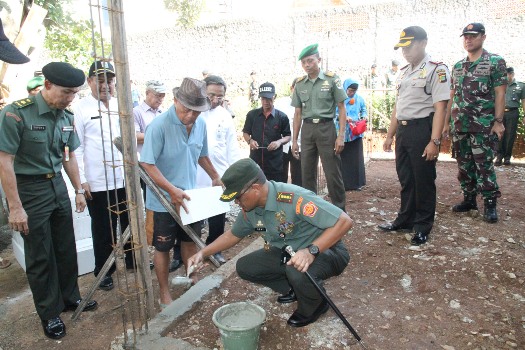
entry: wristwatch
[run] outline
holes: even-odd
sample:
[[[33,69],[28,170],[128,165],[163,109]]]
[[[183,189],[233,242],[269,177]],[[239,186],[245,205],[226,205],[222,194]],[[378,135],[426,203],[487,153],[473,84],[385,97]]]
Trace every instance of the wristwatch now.
[[[81,188],[82,189],[75,190],[75,194],[80,194],[85,195],[85,190]]]
[[[313,244],[311,244],[307,246],[308,249],[310,254],[311,254],[315,257],[317,257],[318,256],[320,252],[319,247]]]
[[[433,139],[432,142],[437,146],[439,146],[441,143],[440,139]]]

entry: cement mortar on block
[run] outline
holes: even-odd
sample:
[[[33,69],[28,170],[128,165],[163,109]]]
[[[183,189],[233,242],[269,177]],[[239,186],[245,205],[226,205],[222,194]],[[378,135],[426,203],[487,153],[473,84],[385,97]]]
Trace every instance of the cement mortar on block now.
[[[263,245],[262,240],[255,240],[254,242],[240,252],[240,253],[216,270],[210,275],[201,280],[180,297],[163,310],[154,318],[149,322],[149,329],[148,333],[137,334],[137,341],[135,345],[135,349],[140,350],[209,350],[208,348],[196,347],[182,340],[168,337],[166,336],[169,332],[173,323],[174,323],[187,312],[190,311],[195,304],[200,301],[215,288],[220,287],[221,283],[235,272],[236,263],[238,259],[258,249],[261,249]]]

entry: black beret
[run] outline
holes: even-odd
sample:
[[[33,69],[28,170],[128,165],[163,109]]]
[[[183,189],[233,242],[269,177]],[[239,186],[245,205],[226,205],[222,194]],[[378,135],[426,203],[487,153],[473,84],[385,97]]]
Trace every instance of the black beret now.
[[[85,76],[83,71],[72,66],[71,64],[63,62],[52,62],[42,67],[42,72],[46,79],[52,83],[59,86],[66,87],[79,87],[83,85],[85,81]]]

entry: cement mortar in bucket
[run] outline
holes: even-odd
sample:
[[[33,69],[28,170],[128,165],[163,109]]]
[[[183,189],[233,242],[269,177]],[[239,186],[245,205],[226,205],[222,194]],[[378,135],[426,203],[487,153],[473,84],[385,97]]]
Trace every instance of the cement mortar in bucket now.
[[[259,306],[250,302],[238,302],[222,306],[214,312],[212,319],[215,325],[219,328],[224,350],[256,350],[258,347],[260,329],[266,317],[266,312]]]

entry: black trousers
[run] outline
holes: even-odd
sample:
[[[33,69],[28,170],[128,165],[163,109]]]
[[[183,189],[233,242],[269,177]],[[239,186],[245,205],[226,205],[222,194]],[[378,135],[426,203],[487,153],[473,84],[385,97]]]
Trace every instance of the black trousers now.
[[[224,233],[225,224],[226,220],[226,213],[224,213],[208,218],[208,221],[209,233],[205,243],[208,245],[215,241],[218,237]]]
[[[118,243],[116,235],[117,231],[117,224],[119,220],[122,234],[129,225],[129,220],[126,203],[126,193],[125,188],[119,188],[121,189],[96,192],[91,192],[92,199],[87,201],[87,205],[91,219],[92,236],[95,260],[95,266],[94,273],[96,277],[113,250],[113,245]],[[125,261],[127,266],[133,266],[133,258],[131,250],[131,244],[128,242],[124,245],[125,253]],[[106,275],[110,275],[117,269],[114,263]],[[117,202],[118,204],[118,210],[121,214],[117,216]],[[107,209],[111,207],[111,211]]]
[[[269,251],[261,249],[251,253],[239,259],[236,266],[238,275],[243,279],[248,281],[266,286],[281,294],[287,293],[292,287],[297,295],[298,306],[297,311],[304,316],[310,316],[321,303],[323,299],[306,275],[292,266],[284,265],[280,264],[281,249],[272,246]],[[309,268],[308,271],[321,286],[324,280],[342,273],[348,264],[350,257],[348,252],[343,243],[340,241],[329,249],[322,253],[317,257]]]
[[[358,138],[350,142],[345,142],[344,148],[340,155],[342,163],[342,174],[345,191],[359,189],[366,184],[366,179],[364,159],[363,142],[363,138]]]
[[[64,180],[60,174],[52,179],[46,179],[32,180],[17,178],[18,192],[24,208],[28,216],[29,235],[23,235],[26,269],[26,273],[33,297],[36,310],[41,319],[46,320],[59,316],[66,304],[72,304],[80,298],[77,280],[78,274],[76,247],[73,224],[71,203]]]
[[[398,124],[396,135],[395,153],[396,159],[396,169],[401,186],[401,207],[397,217],[394,222],[395,225],[409,227],[413,226],[415,232],[429,233],[433,227],[436,204],[436,188],[435,184],[436,174],[436,160],[428,161],[422,155],[425,148],[431,140],[432,120],[430,117],[413,121],[407,125]]]
[[[515,109],[504,113],[504,127],[505,129],[502,140],[499,143],[499,147],[498,158],[510,161],[512,155],[513,145],[515,141],[516,136],[519,117],[519,110]]]
[[[291,147],[287,153],[283,153],[283,182],[288,183],[288,177],[289,171],[291,178],[291,183],[298,186],[302,186],[301,163],[301,159],[296,159],[293,155]]]

